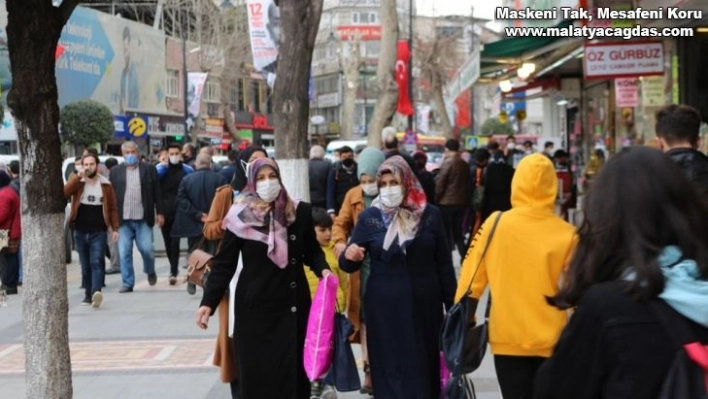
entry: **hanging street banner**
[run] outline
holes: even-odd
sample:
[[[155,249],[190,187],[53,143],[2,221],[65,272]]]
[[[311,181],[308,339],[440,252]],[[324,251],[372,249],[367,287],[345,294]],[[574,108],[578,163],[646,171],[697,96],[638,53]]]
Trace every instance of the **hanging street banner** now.
[[[189,127],[193,126],[194,121],[200,116],[202,95],[208,75],[208,73],[194,72],[188,72],[188,79],[187,101],[188,105],[188,118],[187,122]]]
[[[247,4],[248,10],[248,17],[250,37],[254,66],[257,71],[261,73],[270,87],[274,86],[277,65],[278,49],[281,31],[280,13],[279,9],[275,4],[274,0],[248,0]]]
[[[149,26],[83,7],[77,7],[64,27],[57,47],[56,74],[60,107],[76,101],[90,99],[100,102],[109,107],[114,115],[137,112],[151,114],[165,114],[167,110],[164,89],[166,77],[165,64],[165,38],[164,33]],[[0,0],[0,77],[3,104],[12,85],[6,32],[7,18],[6,1]]]
[[[480,78],[480,49],[478,46],[472,53],[470,57],[459,69],[445,89],[446,96],[450,101],[454,101],[461,93],[470,88]]]

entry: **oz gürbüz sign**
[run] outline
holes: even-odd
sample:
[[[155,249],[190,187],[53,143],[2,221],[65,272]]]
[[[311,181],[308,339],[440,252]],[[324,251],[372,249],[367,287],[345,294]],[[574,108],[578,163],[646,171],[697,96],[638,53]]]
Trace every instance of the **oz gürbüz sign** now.
[[[584,73],[586,79],[602,79],[659,75],[664,75],[664,54],[662,42],[648,41],[641,42],[614,42],[592,43],[585,44],[584,51]]]

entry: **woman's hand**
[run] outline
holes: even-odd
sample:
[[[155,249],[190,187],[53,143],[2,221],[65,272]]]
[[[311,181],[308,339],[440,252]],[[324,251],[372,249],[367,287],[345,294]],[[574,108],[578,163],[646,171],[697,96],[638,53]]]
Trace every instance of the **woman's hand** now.
[[[206,306],[201,306],[198,310],[196,316],[196,322],[199,328],[206,330],[208,326],[209,319],[212,311],[210,307]]]
[[[355,262],[363,262],[365,255],[365,249],[355,244],[352,244],[348,246],[345,253],[345,257],[348,261]]]
[[[322,272],[322,277],[323,279],[330,275],[332,275],[332,274],[331,270],[327,269],[324,269]]]

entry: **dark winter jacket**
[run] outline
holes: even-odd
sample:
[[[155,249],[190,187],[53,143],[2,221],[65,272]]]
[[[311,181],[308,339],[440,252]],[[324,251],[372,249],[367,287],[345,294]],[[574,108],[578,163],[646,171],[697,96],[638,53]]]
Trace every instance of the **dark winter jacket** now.
[[[670,365],[680,348],[666,332],[649,303],[636,301],[626,290],[626,282],[616,281],[595,285],[585,293],[562,334],[553,354],[538,371],[534,393],[536,399],[568,399],[622,398],[643,399],[656,398],[658,392]],[[691,321],[687,321],[700,341],[708,343],[708,330]]]
[[[448,158],[442,165],[440,172],[436,179],[435,193],[436,199],[436,204],[443,206],[467,206],[470,202],[470,188],[469,184],[470,178],[470,173],[469,166],[461,157],[457,152]]]
[[[170,219],[176,216],[178,207],[177,202],[177,196],[180,184],[183,178],[188,174],[194,171],[191,167],[184,163],[180,163],[175,165],[171,164],[168,165],[160,164],[156,166],[158,177],[160,180],[160,187],[162,191],[162,195],[164,206],[164,217]]]
[[[427,202],[430,204],[435,204],[435,180],[433,174],[424,169],[417,171],[416,175],[426,195]]]
[[[511,209],[511,185],[515,170],[510,166],[503,162],[492,162],[487,167],[484,176],[484,183],[485,189],[482,210],[482,221],[486,220],[491,214],[497,211],[506,211]]]
[[[327,187],[327,208],[328,212],[338,214],[347,193],[350,189],[359,185],[358,170],[356,163],[351,171],[347,171],[341,163],[338,163],[336,167],[329,172]]]
[[[689,178],[694,184],[699,191],[699,192],[704,198],[708,193],[708,157],[702,153],[692,148],[678,148],[667,151],[667,155],[682,168]]]
[[[226,179],[220,174],[209,169],[200,169],[186,176],[181,181],[177,198],[178,204],[178,209],[171,233],[172,237],[196,237],[202,235],[204,224],[201,219],[203,215],[208,214],[217,189],[222,186],[227,184]]]
[[[314,207],[326,208],[327,198],[327,181],[329,172],[332,168],[332,165],[327,161],[323,159],[311,159],[309,162],[309,179],[311,203]]]

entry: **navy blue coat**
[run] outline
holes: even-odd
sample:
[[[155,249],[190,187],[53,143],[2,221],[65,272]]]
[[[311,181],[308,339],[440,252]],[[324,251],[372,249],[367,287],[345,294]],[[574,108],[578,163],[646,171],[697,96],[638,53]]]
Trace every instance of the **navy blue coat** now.
[[[365,248],[370,257],[370,273],[363,301],[366,318],[369,358],[377,399],[435,399],[440,396],[439,343],[439,332],[443,318],[443,305],[448,309],[452,306],[457,283],[440,211],[434,205],[427,205],[420,222],[417,235],[407,246],[405,255],[396,240],[387,251],[383,251],[383,242],[387,231],[380,209],[371,207],[362,212],[352,234],[351,242]],[[340,268],[350,273],[359,270],[361,263],[348,262],[343,255],[340,259]]]
[[[198,169],[198,170],[184,177],[180,184],[177,196],[177,202],[178,208],[176,217],[171,232],[171,237],[197,237],[202,235],[204,224],[201,220],[202,214],[208,214],[217,189],[227,183],[224,176],[209,169]]]

